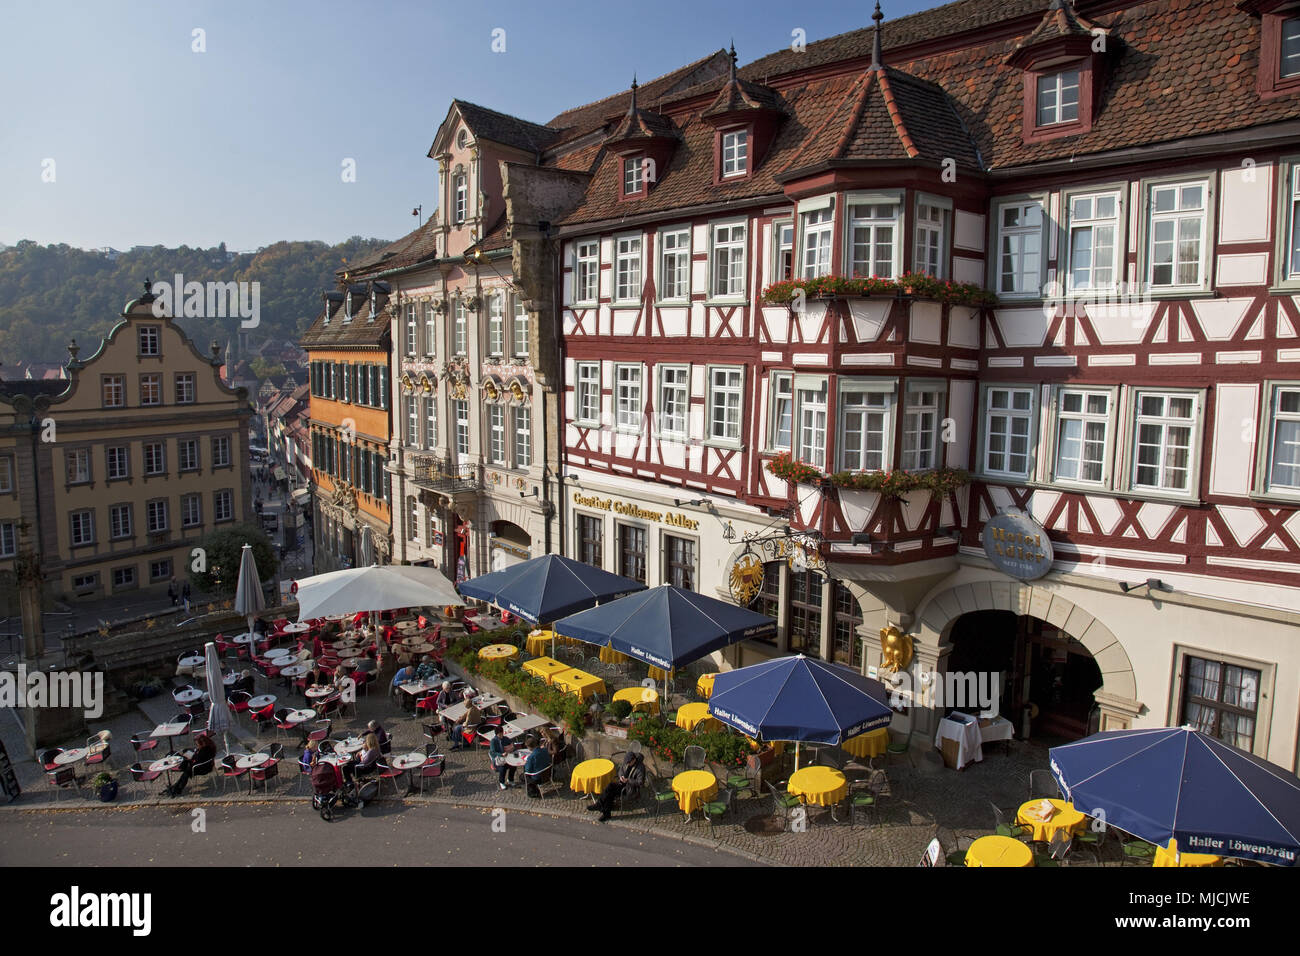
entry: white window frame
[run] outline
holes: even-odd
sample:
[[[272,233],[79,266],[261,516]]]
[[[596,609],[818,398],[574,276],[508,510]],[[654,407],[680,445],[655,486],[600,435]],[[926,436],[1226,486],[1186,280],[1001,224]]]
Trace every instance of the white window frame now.
[[[121,540],[131,538],[133,534],[132,507],[130,503],[117,503],[109,506],[110,540]]]
[[[433,302],[428,300],[425,304],[425,345],[424,354],[429,357],[436,354],[436,310]]]
[[[829,411],[831,398],[826,377],[797,375],[794,378],[794,403],[792,423],[793,456],[796,460],[820,469],[825,469],[827,460]],[[820,452],[816,454],[807,453],[818,448],[817,444],[807,442],[811,434],[815,435],[818,430],[816,416],[820,408]],[[806,395],[820,395],[820,401],[808,402]],[[810,412],[814,418],[809,419]]]
[[[746,295],[748,226],[746,219],[709,223],[709,301],[732,301],[743,300]],[[719,238],[725,231],[725,238]],[[739,236],[734,235],[738,229]]]
[[[795,258],[795,225],[792,219],[775,220],[771,225],[772,235],[772,245],[771,282],[786,281],[792,280],[799,275],[798,264]],[[785,252],[789,253],[790,260],[789,276],[785,275],[782,259]],[[784,242],[782,237],[784,230],[789,230],[789,243]]]
[[[1118,388],[1103,386],[1076,386],[1058,385],[1053,389],[1050,440],[1051,481],[1055,485],[1072,486],[1093,489],[1113,487],[1112,473],[1117,431],[1118,403]],[[1102,439],[1101,476],[1095,480],[1064,474],[1062,468],[1063,431],[1066,422],[1080,421],[1080,444],[1079,473],[1083,471],[1085,446],[1096,441],[1087,437],[1088,425],[1102,425],[1104,430]],[[1088,411],[1088,399],[1103,395],[1107,402],[1105,414]],[[1067,397],[1078,395],[1081,400],[1081,408],[1078,412],[1066,410]]]
[[[1046,281],[1049,246],[1049,205],[1046,193],[1000,197],[993,203],[990,230],[990,286],[1001,299],[1041,299]],[[1019,239],[1010,252],[1019,267],[1012,273],[1018,285],[1024,282],[1025,288],[1005,290],[1002,284],[1003,239]],[[1033,205],[1038,207],[1039,222],[1035,225],[1004,226],[1004,212],[1009,208],[1018,208],[1022,213]],[[1036,272],[1031,275],[1023,266],[1030,254],[1023,246],[1035,235],[1038,243]]]
[[[140,407],[157,407],[163,405],[162,373],[141,373],[140,378]],[[152,401],[146,399],[153,397]]]
[[[90,450],[86,448],[72,449],[66,452],[65,469],[66,483],[70,485],[85,484],[92,480],[92,469],[90,457]]]
[[[530,467],[532,462],[531,421],[531,408],[526,405],[520,405],[515,407],[513,411],[514,421],[514,467],[521,469]]]
[[[0,457],[0,494],[10,494],[14,491],[13,470],[13,464],[14,460],[12,456],[5,455]]]
[[[229,436],[214,436],[212,440],[212,469],[231,467],[231,441]]]
[[[1084,75],[1078,65],[1050,73],[1039,74],[1035,80],[1034,111],[1035,127],[1039,129],[1080,121],[1082,82]],[[1044,107],[1043,97],[1045,93],[1050,93],[1050,103]],[[1068,93],[1073,89],[1073,100],[1067,99]],[[1064,115],[1072,106],[1073,116]]]
[[[143,448],[143,454],[144,466],[143,475],[147,477],[163,475],[167,474],[167,466],[166,443],[159,441],[157,442],[145,442]],[[152,450],[156,450],[156,460],[151,468],[151,454]]]
[[[470,433],[470,414],[468,401],[462,400],[454,400],[453,404],[456,432],[456,450],[458,457],[468,457],[471,452]]]
[[[1215,208],[1218,193],[1214,173],[1199,174],[1144,180],[1142,184],[1143,214],[1141,218],[1140,267],[1146,290],[1153,295],[1182,295],[1210,290],[1211,257],[1215,234]],[[1177,283],[1181,226],[1183,220],[1200,222],[1198,273],[1199,281],[1192,283]],[[1175,222],[1174,256],[1170,283],[1155,284],[1155,236],[1158,224],[1166,221]],[[1180,205],[1183,187],[1202,187],[1202,204],[1199,212],[1176,210],[1157,213],[1155,209],[1156,192],[1177,188]]]
[[[202,526],[202,495],[197,493],[183,495],[180,500],[182,528],[185,529]]]
[[[1259,441],[1256,486],[1264,495],[1295,501],[1300,500],[1300,472],[1297,472],[1296,485],[1280,485],[1273,482],[1277,456],[1278,421],[1295,422],[1300,429],[1300,412],[1281,412],[1280,407],[1283,394],[1300,396],[1300,381],[1267,381],[1265,385],[1263,411],[1264,419]],[[1296,459],[1300,463],[1300,449]]]
[[[948,280],[953,218],[954,218],[952,200],[942,197],[921,193],[916,196],[914,214],[915,218],[912,271],[925,273],[941,280]],[[937,258],[931,269],[930,255],[932,251]],[[923,214],[923,210],[929,213],[937,212],[938,218]]]
[[[723,132],[721,136],[721,159],[720,174],[723,179],[747,176],[749,169],[749,128],[740,128]]]
[[[902,272],[902,255],[903,239],[907,234],[907,220],[903,191],[885,191],[877,193],[852,193],[845,197],[844,247],[845,275],[851,277],[869,277],[876,274],[880,278],[897,278]],[[888,224],[892,229],[891,270],[889,275],[881,275],[873,270],[877,261],[875,253],[877,243],[876,231]],[[864,272],[855,267],[855,231],[858,227],[868,229],[870,233],[869,246],[871,250],[868,269]],[[869,217],[855,217],[854,208],[860,206],[878,207],[884,205],[895,206],[895,214],[892,219]]]
[[[12,521],[0,522],[0,558],[11,558],[16,556],[17,532],[17,523]]]
[[[587,425],[598,425],[600,420],[601,394],[601,362],[582,361],[575,363],[575,395],[574,418],[575,422]]]
[[[199,441],[196,437],[188,439],[178,439],[177,443],[178,461],[178,472],[198,471],[201,466],[201,460],[199,448]],[[187,457],[187,450],[191,453]]]
[[[468,176],[464,173],[458,173],[453,180],[454,225],[462,225],[468,218]]]
[[[214,524],[222,522],[234,520],[233,493],[230,489],[222,489],[214,492]]]
[[[138,330],[138,347],[140,356],[161,356],[161,345],[160,326],[154,325],[141,325]],[[181,290],[177,290],[178,295]]]
[[[107,409],[117,409],[126,407],[125,387],[125,375],[114,374],[101,376],[101,407]],[[110,395],[114,396],[118,400],[109,402]]]
[[[527,360],[530,354],[529,334],[531,317],[521,296],[513,296],[512,331],[513,358]]]
[[[1122,184],[1102,185],[1064,192],[1062,196],[1062,219],[1058,245],[1059,253],[1058,273],[1063,277],[1062,285],[1067,295],[1085,297],[1099,293],[1109,293],[1117,290],[1122,279],[1126,263],[1125,248],[1125,226],[1127,219],[1126,190]],[[1113,229],[1110,267],[1113,279],[1107,283],[1098,283],[1095,278],[1098,267],[1096,255],[1096,232],[1108,226]],[[1076,285],[1074,264],[1078,240],[1077,234],[1085,230],[1089,231],[1091,256],[1089,267],[1089,284]],[[1097,200],[1111,198],[1114,202],[1114,215],[1110,217],[1096,216]],[[1092,202],[1090,217],[1076,220],[1074,216],[1074,203],[1085,200]]]
[[[623,235],[614,237],[614,303],[640,303],[643,285],[643,249],[644,241],[641,233]]]
[[[793,452],[794,444],[794,413],[795,399],[793,386],[794,372],[772,372],[769,379],[769,409],[768,446],[769,450]],[[783,444],[779,435],[782,415],[781,402],[785,402],[789,412],[788,434]]]
[[[639,156],[632,157],[624,157],[622,162],[623,180],[623,196],[641,195],[644,188],[644,180],[643,157]]]
[[[1278,233],[1276,241],[1276,262],[1274,291],[1295,294],[1300,291],[1300,154],[1282,159],[1278,164],[1280,188],[1278,198]]]
[[[839,377],[837,384],[839,395],[836,419],[836,452],[837,470],[859,472],[890,470],[893,465],[895,395],[898,386],[895,379]],[[854,450],[851,457],[848,437],[850,416],[866,418],[862,427],[853,431],[861,434],[860,446]],[[872,464],[867,439],[870,434],[880,434],[881,443],[879,464]],[[870,427],[871,419],[879,416],[879,428]]]
[[[906,384],[900,416],[901,437],[899,467],[909,471],[928,471],[937,469],[944,464],[944,450],[942,436],[947,405],[947,384],[944,380],[910,379]],[[914,419],[927,414],[932,414],[928,448],[912,447],[912,437],[925,435],[926,430]],[[933,404],[913,403],[913,395],[934,394]],[[930,464],[921,464],[927,451],[930,459]]]
[[[644,367],[639,364],[615,364],[614,369],[615,391],[615,426],[618,431],[634,433],[639,432],[642,426],[644,410]]]
[[[113,569],[113,587],[115,591],[137,586],[136,569],[134,566],[126,566]]]
[[[452,352],[454,356],[467,356],[468,325],[466,301],[462,298],[456,298],[453,307]]]
[[[832,268],[833,242],[835,225],[833,204],[818,208],[799,211],[800,232],[799,243],[800,257],[797,273],[800,278],[815,278],[831,274]]]
[[[95,544],[94,509],[79,509],[69,513],[70,544],[75,547],[88,546]]]
[[[504,358],[505,350],[505,325],[504,304],[505,294],[501,292],[487,293],[488,304],[487,329],[487,357],[492,358]]]
[[[126,480],[130,478],[130,445],[121,445],[119,446],[107,446],[106,451],[106,480],[112,481],[117,480]],[[121,472],[115,474],[113,466],[117,457],[116,452],[120,452]]]
[[[499,403],[490,403],[486,406],[488,411],[488,439],[489,460],[491,464],[501,467],[505,467],[507,463],[506,456],[506,420],[505,407]]]
[[[671,302],[688,300],[691,292],[691,238],[692,230],[688,225],[661,229],[658,234],[659,258],[659,281],[656,293],[660,301]],[[674,281],[670,287],[669,275],[674,277]]]
[[[424,447],[429,450],[437,449],[437,407],[436,396],[429,395],[424,397]]]
[[[575,258],[573,299],[576,304],[588,304],[597,302],[599,294],[600,244],[597,239],[580,240],[575,243]]]
[[[1130,387],[1128,391],[1125,414],[1127,435],[1126,466],[1124,470],[1125,490],[1140,496],[1184,500],[1195,500],[1199,494],[1202,438],[1205,414],[1205,394],[1203,390],[1177,388],[1145,387]],[[1190,420],[1167,416],[1152,416],[1149,423],[1175,427],[1186,425],[1189,429],[1188,461],[1187,465],[1188,485],[1187,489],[1173,489],[1156,486],[1138,484],[1137,477],[1139,462],[1141,417],[1139,416],[1143,396],[1162,396],[1166,398],[1190,398],[1193,403],[1193,414]],[[1158,467],[1163,475],[1165,467],[1163,460]]]
[[[708,422],[705,440],[710,444],[739,448],[743,441],[744,371],[744,366],[708,366]],[[720,398],[723,402],[721,419],[718,416]],[[718,425],[722,426],[723,435],[717,435]]]
[[[408,393],[405,397],[407,424],[407,444],[413,447],[420,447],[421,430],[420,426],[419,403],[416,395]]]
[[[667,364],[656,367],[656,413],[657,435],[680,439],[689,437],[691,385],[691,371],[689,365],[673,364]],[[666,410],[670,404],[674,408],[671,417]],[[669,389],[674,393],[672,401],[667,400]],[[670,374],[674,380],[671,384],[665,380]],[[682,381],[674,381],[680,373]]]
[[[193,372],[175,373],[174,380],[175,398],[176,404],[193,404],[196,400],[196,376]]]
[[[1039,400],[1038,386],[1022,383],[988,383],[981,388],[978,473],[1001,482],[1027,483],[1034,477],[1036,465]],[[989,459],[992,452],[992,420],[995,415],[1008,418],[1007,442],[1002,451],[1005,464],[1009,466],[1014,453],[1010,442],[1016,437],[1010,425],[1010,420],[1023,418],[1028,422],[1024,437],[1026,442],[1024,471],[991,468]],[[992,396],[995,392],[1007,392],[1007,407],[998,409],[993,408]],[[1015,396],[1019,393],[1025,393],[1029,396],[1028,409],[1016,409]]]
[[[406,305],[404,325],[405,333],[405,354],[409,357],[414,357],[418,355],[418,320],[416,303],[412,302]]]

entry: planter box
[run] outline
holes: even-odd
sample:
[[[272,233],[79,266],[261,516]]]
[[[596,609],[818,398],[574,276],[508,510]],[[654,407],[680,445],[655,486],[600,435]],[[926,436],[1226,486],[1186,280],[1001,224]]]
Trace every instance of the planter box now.
[[[628,735],[628,727],[620,724],[606,722],[604,725],[604,733],[606,736],[623,739],[627,739]]]

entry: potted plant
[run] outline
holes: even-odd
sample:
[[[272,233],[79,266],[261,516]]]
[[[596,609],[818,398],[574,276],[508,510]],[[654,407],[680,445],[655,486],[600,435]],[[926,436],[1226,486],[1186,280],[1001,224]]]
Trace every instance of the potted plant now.
[[[606,719],[604,723],[604,731],[606,735],[619,738],[628,738],[628,729],[625,723],[632,711],[632,704],[625,700],[614,700],[605,711]]]
[[[101,802],[112,802],[117,796],[119,785],[114,775],[106,771],[102,771],[89,781],[91,788],[97,791]]]
[[[145,678],[137,683],[134,688],[135,696],[140,699],[148,699],[156,696],[163,690],[163,683],[161,679],[155,676]]]

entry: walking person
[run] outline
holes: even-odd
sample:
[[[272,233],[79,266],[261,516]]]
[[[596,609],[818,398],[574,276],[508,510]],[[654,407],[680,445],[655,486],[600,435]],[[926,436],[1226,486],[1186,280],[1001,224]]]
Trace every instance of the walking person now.
[[[178,605],[178,597],[179,597],[176,584],[176,580],[173,576],[169,583],[167,593],[172,606],[174,607]]]
[[[182,584],[180,595],[183,601],[185,613],[190,615],[191,607],[191,599],[192,595],[191,586],[188,580]]]

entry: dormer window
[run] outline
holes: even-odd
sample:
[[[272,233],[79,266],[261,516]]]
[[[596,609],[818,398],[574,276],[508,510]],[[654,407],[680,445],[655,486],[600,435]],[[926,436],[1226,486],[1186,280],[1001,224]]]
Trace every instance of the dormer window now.
[[[739,177],[744,176],[748,173],[749,136],[747,128],[723,133],[721,139],[721,174],[723,178]]]
[[[634,157],[627,157],[623,159],[623,195],[627,197],[644,195],[645,191],[643,160],[639,155]]]
[[[1076,68],[1043,75],[1037,77],[1037,126],[1041,128],[1062,123],[1075,122],[1079,119],[1080,89],[1080,71]]]
[[[467,177],[463,173],[457,175],[454,180],[454,222],[458,225],[463,224],[467,217],[468,195]]]
[[[1251,12],[1260,16],[1261,41],[1257,87],[1260,96],[1263,100],[1300,92],[1300,4],[1292,0],[1256,0],[1244,5]]]
[[[1282,33],[1280,75],[1282,79],[1300,78],[1300,16],[1285,19],[1282,24]]]
[[[345,311],[344,322],[350,322],[352,317],[352,298],[351,291],[349,290],[344,293],[344,301]]]

